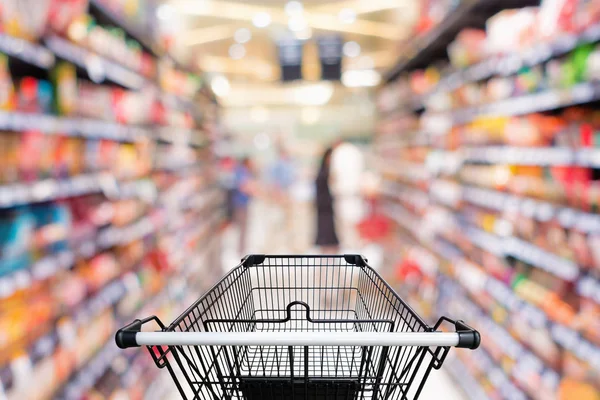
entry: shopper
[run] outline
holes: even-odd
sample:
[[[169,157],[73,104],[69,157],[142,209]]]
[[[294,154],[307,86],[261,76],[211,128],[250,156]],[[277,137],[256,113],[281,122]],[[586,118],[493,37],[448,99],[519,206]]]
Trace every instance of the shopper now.
[[[323,253],[328,254],[334,254],[338,252],[339,248],[339,243],[335,225],[334,200],[330,188],[330,171],[332,155],[334,148],[330,146],[323,154],[319,171],[316,180],[316,201],[317,223],[317,231],[315,244],[320,247]]]
[[[239,241],[238,250],[240,255],[245,254],[247,246],[248,212],[251,198],[255,192],[255,186],[252,163],[247,156],[240,161],[236,167],[234,176],[235,182],[235,187],[233,199],[234,211],[234,220],[238,227],[239,231]]]
[[[294,216],[293,211],[293,200],[291,191],[296,179],[296,174],[293,160],[290,155],[284,147],[279,147],[278,150],[277,158],[268,170],[268,175],[270,198],[272,228],[270,233],[277,243],[273,243],[272,245],[276,251],[287,251],[295,249],[294,236],[293,232],[294,228],[293,220]]]
[[[336,178],[332,188],[336,200],[335,205],[336,221],[340,233],[339,238],[342,247],[346,249],[357,249],[360,245],[360,238],[356,227],[363,218],[365,214],[365,205],[361,191],[361,187],[364,180],[364,156],[360,149],[352,143],[339,141],[336,145],[332,156],[330,169],[332,173]]]

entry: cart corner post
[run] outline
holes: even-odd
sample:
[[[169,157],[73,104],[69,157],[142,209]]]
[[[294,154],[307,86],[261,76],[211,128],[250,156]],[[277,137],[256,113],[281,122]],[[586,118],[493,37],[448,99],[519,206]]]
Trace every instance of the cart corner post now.
[[[242,259],[242,265],[247,268],[248,267],[255,265],[259,265],[263,263],[265,261],[266,255],[262,254],[252,254],[248,255]]]

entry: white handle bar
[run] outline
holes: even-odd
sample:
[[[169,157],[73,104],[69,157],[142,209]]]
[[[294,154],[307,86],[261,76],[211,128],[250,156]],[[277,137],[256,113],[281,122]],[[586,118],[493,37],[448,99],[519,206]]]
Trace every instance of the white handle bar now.
[[[377,332],[244,332],[240,333],[232,332],[136,332],[135,337],[136,344],[150,346],[155,345],[176,346],[180,345],[207,346],[217,345],[222,346],[457,346],[459,342],[459,334],[442,332],[417,332],[399,333]]]

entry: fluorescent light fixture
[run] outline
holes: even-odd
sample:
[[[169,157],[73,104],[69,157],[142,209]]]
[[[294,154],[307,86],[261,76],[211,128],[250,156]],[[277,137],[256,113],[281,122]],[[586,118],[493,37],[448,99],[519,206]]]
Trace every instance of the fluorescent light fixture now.
[[[349,8],[344,8],[342,9],[341,9],[338,15],[340,21],[346,24],[351,24],[355,22],[356,20],[356,13],[353,9]]]
[[[292,16],[298,15],[303,13],[303,6],[301,2],[294,0],[287,2],[284,8],[285,11],[287,15]]]
[[[269,13],[265,12],[259,12],[254,15],[252,19],[253,25],[258,28],[264,28],[270,25],[272,20],[272,19]]]
[[[267,108],[260,106],[255,106],[257,107],[252,107],[250,111],[250,118],[255,122],[259,123],[263,123],[267,121],[269,117],[269,111]]]
[[[174,7],[168,4],[162,4],[157,8],[156,13],[157,18],[164,21],[172,19],[175,14],[176,11]]]
[[[228,79],[222,75],[218,75],[212,79],[210,84],[213,92],[219,97],[226,97],[229,93],[231,88]]]
[[[353,70],[345,71],[342,75],[342,82],[344,86],[349,87],[370,87],[377,86],[381,81],[381,75],[374,70],[370,69],[371,70]]]
[[[236,30],[234,34],[234,40],[238,43],[243,44],[249,42],[252,37],[252,35],[249,29],[245,28],[241,28],[237,30]]]
[[[307,85],[303,85],[293,89],[291,96],[294,102],[301,105],[314,106],[323,105],[329,102],[333,94],[334,88],[332,82],[321,82],[315,84]]]
[[[295,33],[295,35],[296,39],[301,40],[309,40],[312,36],[312,30],[310,27],[306,27],[306,28],[300,31]]]
[[[288,28],[293,32],[299,32],[304,30],[308,28],[308,26],[306,20],[301,16],[294,16],[289,19],[288,24]]]
[[[232,59],[237,60],[238,60],[242,58],[246,55],[246,51],[244,46],[241,44],[234,44],[230,46],[229,50],[229,54]]]
[[[301,109],[301,120],[303,124],[308,125],[313,125],[319,121],[321,114],[321,112],[319,108],[315,107],[305,107]]]
[[[353,58],[357,57],[360,55],[361,49],[360,45],[357,42],[353,41],[348,41],[350,42],[346,42],[343,46],[343,54],[348,57]]]

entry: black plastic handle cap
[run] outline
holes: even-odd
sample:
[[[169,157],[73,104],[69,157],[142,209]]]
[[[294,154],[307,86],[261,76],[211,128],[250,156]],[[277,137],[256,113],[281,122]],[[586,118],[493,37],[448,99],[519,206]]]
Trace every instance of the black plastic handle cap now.
[[[366,262],[366,258],[365,260],[361,255],[355,254],[344,254],[344,258],[347,263],[352,265],[356,265],[360,267],[364,266]]]
[[[463,321],[459,320],[455,322],[456,333],[457,332],[459,336],[459,342],[457,346],[459,348],[477,349],[479,346],[481,341],[481,337],[479,332],[468,325]]]
[[[249,267],[254,265],[258,265],[262,264],[265,260],[266,256],[263,254],[251,254],[242,259],[242,262],[245,267]]]
[[[140,319],[136,319],[131,323],[120,329],[116,332],[115,339],[116,344],[119,348],[124,349],[134,347],[139,347],[136,340],[136,335],[141,329],[143,323]]]

